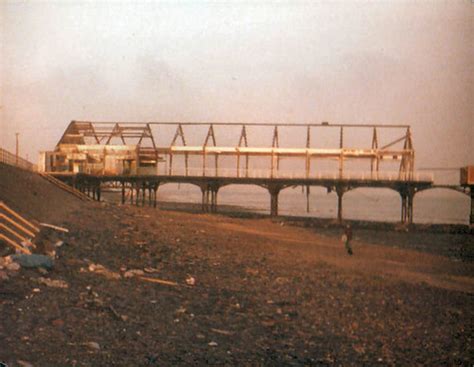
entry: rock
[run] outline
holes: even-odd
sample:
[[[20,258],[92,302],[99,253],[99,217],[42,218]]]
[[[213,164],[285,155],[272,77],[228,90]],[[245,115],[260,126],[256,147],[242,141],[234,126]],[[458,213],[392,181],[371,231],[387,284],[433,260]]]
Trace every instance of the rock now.
[[[0,270],[0,281],[3,280],[8,280],[9,278],[9,277],[6,271]]]
[[[60,247],[64,245],[64,241],[58,240],[60,241],[57,241],[54,245],[56,248]]]
[[[105,267],[99,264],[90,264],[88,268],[90,272],[95,272],[97,270],[101,270],[105,269]]]
[[[4,268],[5,268],[6,265],[10,262],[11,262],[11,260],[10,256],[6,256],[4,257],[0,257],[0,270]]]
[[[188,276],[188,278],[186,280],[186,284],[191,285],[189,286],[194,286],[196,283],[196,279],[193,277],[192,276]]]
[[[212,341],[207,344],[212,347],[217,347],[218,345],[218,343],[213,341]]]
[[[11,263],[7,265],[6,266],[5,268],[9,271],[18,271],[20,268],[20,264],[16,263]]]
[[[101,349],[99,344],[96,342],[88,342],[84,344],[84,345],[93,350],[99,351]]]
[[[28,268],[39,268],[41,267],[49,270],[53,268],[54,264],[54,260],[48,256],[44,255],[36,254],[21,254],[19,255],[12,255],[12,260],[19,264],[23,267]]]

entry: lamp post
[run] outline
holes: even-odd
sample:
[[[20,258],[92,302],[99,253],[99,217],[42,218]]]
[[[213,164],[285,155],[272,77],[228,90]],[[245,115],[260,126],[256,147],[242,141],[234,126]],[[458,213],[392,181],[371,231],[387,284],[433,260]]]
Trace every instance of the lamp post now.
[[[19,133],[17,133],[19,132],[15,133],[16,137],[16,166],[18,166],[19,156]]]

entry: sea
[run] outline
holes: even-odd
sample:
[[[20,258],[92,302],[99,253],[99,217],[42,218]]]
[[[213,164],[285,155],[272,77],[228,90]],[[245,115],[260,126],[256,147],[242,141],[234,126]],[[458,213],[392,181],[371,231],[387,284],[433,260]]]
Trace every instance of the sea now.
[[[446,189],[431,189],[416,194],[414,200],[414,222],[422,224],[469,224],[470,206],[471,206],[470,197],[462,193]],[[360,188],[347,192],[343,197],[343,218],[347,219],[386,222],[400,222],[401,210],[401,200],[399,194],[390,189]],[[322,218],[337,218],[337,196],[335,192],[327,192],[325,188],[312,187],[308,196],[300,186],[288,188],[280,192],[279,199],[279,214],[287,216],[302,216]],[[236,206],[255,213],[268,214],[270,210],[270,196],[267,190],[259,187],[248,185],[231,185],[220,189],[218,195],[218,205],[225,205]],[[201,203],[201,192],[198,187],[188,184],[166,184],[159,187],[157,201],[167,202],[190,203]]]

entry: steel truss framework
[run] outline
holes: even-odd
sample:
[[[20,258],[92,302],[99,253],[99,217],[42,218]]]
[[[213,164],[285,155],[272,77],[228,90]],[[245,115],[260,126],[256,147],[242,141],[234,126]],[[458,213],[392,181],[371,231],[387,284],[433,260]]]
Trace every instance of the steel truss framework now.
[[[273,124],[251,123],[209,122],[156,122],[140,123],[72,121],[57,144],[57,150],[63,145],[111,145],[113,141],[119,139],[122,145],[136,144],[140,163],[148,162],[154,164],[167,158],[168,165],[167,172],[160,172],[160,174],[174,175],[173,159],[177,156],[184,156],[184,176],[190,175],[189,156],[202,156],[201,175],[208,176],[207,157],[214,157],[213,176],[219,176],[219,156],[236,157],[235,176],[249,177],[249,162],[251,157],[268,157],[270,161],[269,177],[278,177],[280,168],[280,158],[297,158],[305,160],[305,168],[300,177],[311,177],[311,160],[316,159],[336,159],[339,163],[339,176],[344,177],[344,161],[351,159],[361,159],[370,160],[370,173],[379,173],[381,161],[400,161],[399,172],[401,179],[409,180],[413,179],[415,153],[410,126],[406,125],[320,124]],[[330,150],[311,146],[311,132],[317,129],[339,129],[339,146]],[[348,129],[372,129],[371,149],[344,147],[344,132]],[[304,128],[306,132],[306,146],[299,148],[281,148],[279,142],[281,128]],[[248,131],[250,127],[264,128],[273,127],[272,145],[267,147],[249,146]],[[240,134],[235,140],[236,146],[227,146],[219,145],[215,127],[236,127],[240,127]],[[174,136],[168,144],[157,146],[153,130],[159,130],[164,126],[175,128]],[[207,128],[207,133],[201,145],[188,145],[185,130],[191,136],[195,127]],[[383,130],[396,131],[397,137],[382,146],[379,142],[379,133]],[[192,175],[196,175],[194,167]],[[241,167],[244,159],[244,168]]]

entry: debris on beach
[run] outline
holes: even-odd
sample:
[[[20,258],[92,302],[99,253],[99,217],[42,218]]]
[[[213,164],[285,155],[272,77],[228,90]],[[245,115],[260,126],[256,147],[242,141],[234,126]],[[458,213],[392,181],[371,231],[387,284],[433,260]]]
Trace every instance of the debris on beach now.
[[[178,283],[171,281],[160,279],[158,278],[141,276],[136,278],[142,280],[149,282],[166,285],[174,286],[178,286]]]
[[[43,268],[49,270],[54,267],[54,260],[49,256],[38,254],[21,254],[17,255],[11,255],[12,260],[18,263],[21,267],[28,268]]]
[[[39,222],[40,226],[53,229],[57,231],[63,232],[65,233],[69,233],[69,229],[62,227],[46,223],[40,223]]]
[[[85,345],[83,346],[85,346],[92,350],[99,351],[100,351],[101,347],[100,347],[99,343],[95,342],[87,342],[83,344]]]
[[[122,278],[120,274],[116,272],[114,272],[110,270],[104,266],[100,264],[97,264],[91,263],[88,268],[90,272],[92,272],[103,276],[108,279],[114,280],[118,280]]]
[[[143,270],[139,269],[132,269],[128,270],[123,274],[124,278],[131,278],[137,276],[142,276],[146,273]]]
[[[40,278],[33,278],[31,279],[41,284],[45,285],[49,287],[67,289],[65,288],[69,288],[69,287],[68,283],[63,280],[55,280],[43,277],[38,277]]]
[[[190,276],[189,275],[186,279],[186,284],[192,286],[194,286],[196,283],[196,279],[194,277]]]

